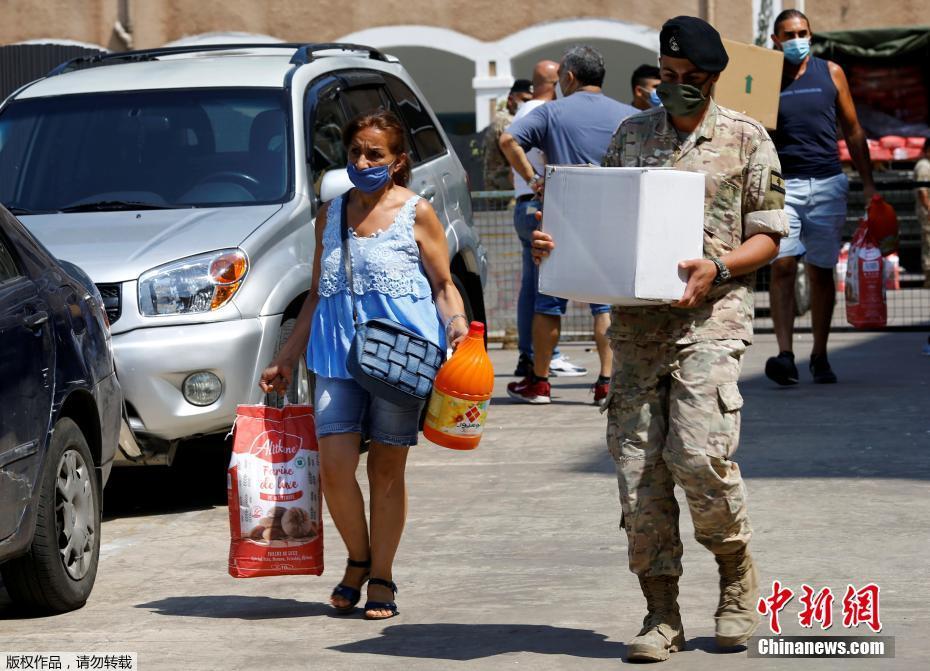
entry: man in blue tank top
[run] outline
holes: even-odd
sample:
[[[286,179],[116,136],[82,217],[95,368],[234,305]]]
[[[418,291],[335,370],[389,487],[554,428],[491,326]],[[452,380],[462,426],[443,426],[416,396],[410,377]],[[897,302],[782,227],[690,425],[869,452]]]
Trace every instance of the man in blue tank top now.
[[[842,228],[846,218],[848,183],[839,160],[836,132],[838,122],[846,139],[852,160],[862,180],[866,203],[875,192],[866,137],[858,122],[854,105],[843,70],[836,64],[810,55],[811,28],[807,17],[796,9],[782,11],[775,19],[772,38],[776,49],[783,52],[785,58],[775,141],[786,183],[785,209],[790,223],[790,236],[781,241],[778,259],[773,262],[770,293],[772,318],[780,354],[767,360],[765,374],[780,385],[796,384],[799,380],[792,347],[795,311],[795,286],[798,258],[804,255],[810,282],[813,344],[809,366],[815,383],[835,383],[837,379],[827,359],[827,343],[835,302],[834,270],[841,245]]]

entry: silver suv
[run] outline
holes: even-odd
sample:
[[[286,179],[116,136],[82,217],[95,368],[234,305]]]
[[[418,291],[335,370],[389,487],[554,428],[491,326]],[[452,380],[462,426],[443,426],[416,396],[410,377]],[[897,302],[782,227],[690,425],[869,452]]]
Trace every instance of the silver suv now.
[[[465,172],[422,94],[397,60],[368,47],[345,44],[260,44],[166,48],[69,61],[13,94],[0,109],[0,199],[54,254],[79,264],[100,288],[110,318],[116,368],[126,401],[120,445],[125,456],[141,463],[169,463],[181,441],[230,429],[237,404],[259,402],[258,377],[289,333],[309,287],[314,246],[313,219],[317,206],[350,188],[340,129],[353,116],[382,107],[394,110],[407,126],[413,167],[410,187],[430,201],[445,225],[454,278],[473,317],[484,320],[483,288],[487,260],[472,225],[472,212]],[[299,363],[291,400],[305,400],[310,392],[305,362]]]

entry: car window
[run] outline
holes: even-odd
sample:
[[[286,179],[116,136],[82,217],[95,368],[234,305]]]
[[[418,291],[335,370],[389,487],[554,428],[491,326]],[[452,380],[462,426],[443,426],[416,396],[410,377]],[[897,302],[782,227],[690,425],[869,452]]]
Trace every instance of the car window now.
[[[17,265],[4,236],[0,236],[0,284],[20,276]]]
[[[311,86],[307,95],[307,106],[309,110],[309,131],[307,135],[309,143],[309,161],[314,193],[319,197],[322,178],[328,170],[345,168],[347,162],[346,153],[342,140],[342,132],[347,120],[339,99],[340,87],[335,79],[326,79]]]
[[[212,89],[104,92],[13,101],[0,116],[0,203],[34,211],[56,211],[104,202],[140,202],[161,207],[196,207],[283,202],[289,191],[286,100],[280,91],[269,89],[216,88]]]
[[[342,92],[341,96],[348,118],[352,119],[359,115],[373,112],[379,109],[386,109],[388,106],[388,100],[382,96],[380,87],[372,86],[367,86],[363,88],[353,88]]]
[[[410,130],[415,151],[420,161],[426,161],[446,153],[446,147],[425,106],[417,97],[410,88],[400,80],[389,75],[385,75],[388,90],[393,100],[395,110],[402,118]]]

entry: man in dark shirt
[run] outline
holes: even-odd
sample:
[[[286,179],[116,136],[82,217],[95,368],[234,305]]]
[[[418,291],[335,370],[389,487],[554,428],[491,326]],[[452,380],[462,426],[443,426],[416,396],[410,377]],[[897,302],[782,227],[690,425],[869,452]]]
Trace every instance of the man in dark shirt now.
[[[772,318],[780,354],[767,360],[765,374],[780,385],[796,384],[799,379],[792,346],[795,312],[795,286],[798,258],[804,255],[810,282],[813,344],[809,366],[815,383],[835,383],[837,379],[827,359],[827,343],[835,302],[834,270],[840,249],[842,228],[846,218],[848,183],[839,161],[836,133],[837,119],[847,141],[852,160],[861,178],[867,203],[875,192],[866,137],[858,122],[854,105],[844,73],[838,65],[810,55],[811,30],[807,17],[796,9],[782,11],[775,20],[772,38],[776,48],[784,53],[785,59],[775,141],[786,183],[786,209],[791,227],[789,237],[781,241],[779,255],[772,265],[770,296]]]

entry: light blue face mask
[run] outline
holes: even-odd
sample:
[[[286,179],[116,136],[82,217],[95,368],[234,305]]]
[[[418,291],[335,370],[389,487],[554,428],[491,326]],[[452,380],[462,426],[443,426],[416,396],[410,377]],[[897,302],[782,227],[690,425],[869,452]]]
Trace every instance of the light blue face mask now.
[[[652,106],[657,107],[662,106],[662,102],[654,88],[650,93],[649,99]]]
[[[781,44],[785,59],[790,63],[797,65],[804,61],[810,52],[810,38],[795,38],[797,39],[787,40]]]
[[[361,191],[367,193],[372,193],[378,191],[387,185],[391,180],[390,169],[393,163],[381,166],[373,166],[362,170],[358,170],[353,162],[349,162],[347,166],[347,173],[353,185]]]

